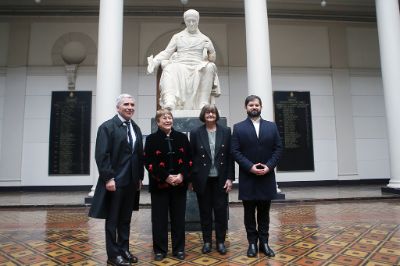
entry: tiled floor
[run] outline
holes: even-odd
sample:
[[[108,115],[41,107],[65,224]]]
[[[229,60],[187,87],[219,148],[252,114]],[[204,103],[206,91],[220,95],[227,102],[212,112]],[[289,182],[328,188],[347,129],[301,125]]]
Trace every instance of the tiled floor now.
[[[261,254],[255,258],[246,257],[247,242],[242,222],[243,216],[241,204],[234,204],[230,209],[229,232],[227,240],[228,252],[224,257],[215,251],[207,255],[201,254],[201,235],[197,232],[187,232],[186,250],[187,256],[185,261],[179,261],[169,256],[161,262],[153,262],[150,221],[150,208],[144,208],[133,214],[132,226],[131,249],[139,259],[139,265],[331,265],[350,265],[387,266],[400,265],[400,205],[397,199],[326,202],[322,201],[310,202],[274,203],[271,212],[271,236],[270,243],[277,253],[275,258],[270,259]],[[0,265],[105,265],[106,257],[104,246],[104,220],[91,219],[87,217],[87,207],[53,207],[49,208],[0,208]]]
[[[287,199],[274,202],[271,211],[271,236],[270,243],[278,255],[274,258],[268,258],[261,254],[256,258],[247,258],[246,253],[247,245],[246,236],[243,226],[243,210],[238,200],[237,189],[230,194],[231,207],[227,243],[229,251],[224,257],[215,252],[205,255],[201,254],[201,235],[197,232],[187,232],[186,250],[187,256],[185,261],[179,261],[169,256],[161,262],[153,261],[149,204],[151,199],[146,191],[141,192],[141,211],[133,213],[132,228],[131,249],[139,258],[139,265],[333,265],[400,265],[400,207],[398,195],[381,193],[381,185],[346,186],[312,187],[297,187],[281,188]],[[88,207],[84,207],[84,199],[87,195],[87,191],[79,192],[1,192],[0,197],[0,266],[11,265],[105,265],[106,257],[104,246],[104,221],[87,218]]]
[[[224,257],[215,252],[205,255],[201,254],[201,235],[197,232],[187,232],[186,250],[187,256],[185,261],[179,261],[169,256],[161,262],[153,262],[149,200],[149,195],[143,190],[141,198],[142,207],[139,212],[133,212],[131,243],[131,251],[139,257],[139,265],[304,265],[345,266],[349,265],[382,266],[400,265],[400,198],[392,194],[381,194],[380,185],[361,185],[355,186],[306,187],[296,188],[283,188],[287,200],[274,202],[271,211],[270,243],[278,255],[273,258],[268,258],[261,254],[255,258],[246,257],[247,242],[243,224],[243,209],[237,198],[237,189],[230,196],[230,211],[229,230],[227,241],[228,252]],[[87,192],[54,192],[50,193],[34,192],[1,192],[0,197],[0,266],[17,265],[105,265],[106,257],[104,245],[104,221],[87,218],[88,207],[84,207],[83,200]]]

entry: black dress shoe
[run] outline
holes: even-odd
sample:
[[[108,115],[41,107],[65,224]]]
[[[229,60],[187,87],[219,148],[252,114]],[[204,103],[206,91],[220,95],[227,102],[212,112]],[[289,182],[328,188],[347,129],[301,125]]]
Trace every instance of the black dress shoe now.
[[[218,243],[217,246],[217,250],[221,255],[225,255],[227,251],[226,247],[225,247],[224,243]]]
[[[203,245],[202,249],[202,253],[204,254],[212,252],[211,251],[211,243],[207,242],[206,241]]]
[[[175,257],[180,260],[184,260],[185,258],[185,253],[182,251],[180,251],[176,253],[175,252],[174,257]]]
[[[131,265],[130,262],[126,261],[122,256],[118,256],[114,258],[110,258],[107,260],[107,264],[110,264],[114,266],[127,266]]]
[[[157,261],[161,261],[167,256],[165,254],[161,253],[155,253],[155,255],[154,260]]]
[[[249,246],[247,252],[247,256],[250,257],[256,257],[257,255],[257,248],[256,244],[249,244]]]
[[[137,257],[132,255],[130,252],[131,251],[126,250],[122,252],[122,256],[129,262],[132,263],[136,263],[138,262],[138,258]]]
[[[275,255],[274,251],[269,247],[268,243],[260,243],[259,250],[265,254],[266,256],[270,257],[274,257]]]

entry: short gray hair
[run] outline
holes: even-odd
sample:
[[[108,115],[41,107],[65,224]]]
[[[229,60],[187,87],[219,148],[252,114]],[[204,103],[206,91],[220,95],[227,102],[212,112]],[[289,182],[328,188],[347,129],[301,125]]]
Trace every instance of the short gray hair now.
[[[116,107],[118,108],[121,104],[123,100],[123,99],[128,98],[133,100],[134,103],[135,101],[134,97],[129,94],[120,94],[116,99]]]

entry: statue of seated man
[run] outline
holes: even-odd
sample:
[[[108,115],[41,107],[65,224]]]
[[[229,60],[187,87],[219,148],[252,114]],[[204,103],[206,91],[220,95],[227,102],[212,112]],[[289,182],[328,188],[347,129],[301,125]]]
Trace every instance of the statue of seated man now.
[[[162,73],[160,80],[160,98],[159,103],[162,108],[167,108],[173,110],[187,110],[200,109],[205,105],[210,103],[212,97],[217,97],[221,94],[217,72],[217,68],[215,64],[216,54],[214,47],[210,39],[199,31],[198,27],[199,19],[199,13],[193,9],[185,11],[184,18],[186,28],[173,36],[165,50],[155,56],[151,55],[148,59],[148,65],[147,72],[150,74],[161,65]]]

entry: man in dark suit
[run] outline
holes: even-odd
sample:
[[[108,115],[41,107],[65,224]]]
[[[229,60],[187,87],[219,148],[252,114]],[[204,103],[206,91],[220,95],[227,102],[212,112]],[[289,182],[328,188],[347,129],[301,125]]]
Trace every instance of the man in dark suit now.
[[[103,123],[98,129],[96,142],[95,157],[99,173],[98,181],[93,199],[93,203],[89,212],[89,217],[106,219],[105,224],[105,231],[106,247],[108,258],[107,263],[114,265],[129,265],[138,261],[138,259],[130,253],[129,248],[130,223],[135,201],[141,188],[144,172],[142,134],[139,127],[131,119],[135,110],[135,102],[132,96],[127,94],[121,94],[117,99],[116,105],[118,114],[111,119]]]
[[[249,245],[247,253],[248,258],[257,256],[257,243],[259,240],[259,249],[266,255],[270,257],[276,256],[268,243],[269,233],[269,215],[271,200],[275,198],[277,192],[274,169],[277,164],[282,152],[282,146],[278,130],[276,124],[261,118],[262,101],[259,96],[251,95],[245,99],[245,107],[248,115],[247,119],[234,125],[232,139],[231,149],[232,155],[239,166],[239,199],[243,201],[245,226]],[[256,209],[257,211],[257,221],[256,218]]]
[[[204,244],[203,243],[202,253],[207,253],[211,252],[213,217],[214,213],[214,217],[217,251],[222,255],[227,252],[226,248],[224,244],[225,240],[227,227],[228,193],[231,189],[234,178],[234,162],[230,154],[231,136],[230,129],[217,123],[219,119],[219,112],[215,105],[207,104],[202,109],[199,118],[205,124],[197,128],[190,133],[190,139],[192,154],[192,185],[197,195],[199,206],[201,224]]]

